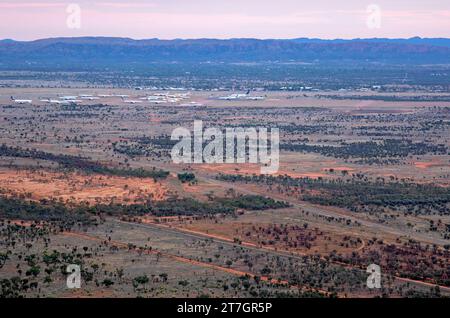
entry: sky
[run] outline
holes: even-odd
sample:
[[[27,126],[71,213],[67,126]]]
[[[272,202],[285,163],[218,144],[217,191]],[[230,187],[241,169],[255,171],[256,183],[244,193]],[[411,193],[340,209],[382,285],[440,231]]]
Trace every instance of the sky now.
[[[450,0],[290,0],[121,0],[66,1],[56,0],[0,0],[0,39],[31,40],[50,37],[101,36],[127,37],[138,39],[159,38],[163,39],[186,38],[276,38],[281,39],[305,37],[329,39],[340,38],[370,38],[374,37],[407,38],[416,36],[427,37],[450,37]]]

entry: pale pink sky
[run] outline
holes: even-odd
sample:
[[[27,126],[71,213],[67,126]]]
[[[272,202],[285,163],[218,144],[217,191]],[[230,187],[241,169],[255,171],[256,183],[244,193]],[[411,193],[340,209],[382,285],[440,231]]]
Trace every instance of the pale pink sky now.
[[[450,37],[450,0],[339,0],[270,0],[140,0],[120,1],[114,0],[82,1],[72,0],[67,1],[53,0],[0,0],[0,38],[11,38],[19,40],[30,40],[40,38],[62,36],[118,36],[139,39],[156,37],[165,39],[182,38],[231,38],[235,37],[276,38],[315,37],[324,38],[389,37]],[[78,4],[81,9],[81,29],[69,28],[66,23],[69,15],[66,10],[70,3]],[[372,4],[378,5],[381,10],[381,24],[379,28],[370,28],[367,24],[368,13],[366,8]]]

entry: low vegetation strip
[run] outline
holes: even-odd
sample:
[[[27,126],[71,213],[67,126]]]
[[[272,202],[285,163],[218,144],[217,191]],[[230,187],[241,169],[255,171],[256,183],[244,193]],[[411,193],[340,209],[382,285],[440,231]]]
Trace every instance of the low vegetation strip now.
[[[94,217],[102,214],[120,216],[124,215],[135,216],[149,215],[163,216],[194,215],[233,214],[239,209],[248,210],[261,210],[282,208],[290,206],[287,203],[260,196],[246,195],[232,198],[214,198],[209,202],[201,202],[190,198],[178,199],[169,199],[165,201],[153,202],[148,201],[148,203],[127,205],[117,204],[100,204],[92,205],[82,204],[69,206],[55,200],[50,200],[30,201],[19,198],[13,198],[4,196],[0,196],[0,218],[55,222],[69,227],[75,224],[79,224],[83,225],[96,223]]]
[[[377,101],[400,102],[422,102],[426,101],[431,102],[450,102],[450,95],[418,95],[412,96],[390,95],[345,95],[327,95],[321,94],[316,96],[317,98],[321,98],[337,100],[373,100]]]
[[[429,153],[436,154],[447,154],[447,147],[442,144],[438,145],[422,142],[414,142],[410,140],[391,139],[387,139],[380,142],[371,141],[365,142],[343,143],[339,146],[314,145],[290,143],[279,145],[282,150],[301,152],[309,152],[322,154],[322,155],[331,157],[347,159],[352,158],[361,158],[374,160],[377,158],[404,158],[413,155],[424,155]]]
[[[0,145],[0,156],[4,156],[20,158],[29,158],[39,160],[49,160],[58,163],[61,168],[82,170],[87,173],[95,173],[107,175],[111,175],[125,177],[150,178],[163,179],[170,175],[168,171],[154,169],[150,170],[146,170],[142,168],[134,169],[129,168],[125,169],[108,167],[98,162],[92,161],[82,157],[67,155],[55,154],[32,149],[25,149],[17,147],[11,147],[4,145]]]
[[[170,199],[153,203],[144,204],[122,205],[98,205],[92,208],[98,212],[110,215],[128,215],[141,216],[147,214],[151,214],[157,216],[184,216],[224,214],[235,214],[239,209],[246,210],[259,210],[276,209],[289,207],[288,203],[256,195],[244,195],[231,198],[220,198],[216,197],[208,202],[203,202],[190,198],[174,199]]]
[[[70,228],[75,225],[87,225],[94,224],[95,220],[87,208],[83,206],[73,207],[68,207],[61,203],[56,201],[42,200],[38,202],[34,201],[29,201],[17,198],[11,198],[0,196],[0,218],[11,219],[17,219],[29,221],[43,221],[53,223],[59,225],[64,229]]]
[[[171,201],[166,201],[158,202],[155,207],[153,213],[159,216],[176,215],[198,215],[217,214],[221,213],[228,214],[235,213],[238,209],[247,210],[262,210],[284,208],[290,206],[287,203],[256,195],[244,195],[231,198],[215,198],[210,202],[201,202],[191,199],[186,199]]]
[[[421,184],[398,181],[386,181],[382,178],[375,182],[369,181],[355,177],[351,179],[331,179],[293,178],[289,176],[276,176],[258,175],[248,176],[219,174],[216,179],[229,182],[240,182],[262,184],[271,187],[277,187],[279,191],[297,196],[299,199],[313,203],[322,205],[343,207],[352,209],[356,211],[368,206],[395,208],[403,207],[406,213],[424,214],[434,212],[441,214],[446,214],[450,212],[449,208],[450,200],[450,189],[447,187],[442,187],[429,184]]]

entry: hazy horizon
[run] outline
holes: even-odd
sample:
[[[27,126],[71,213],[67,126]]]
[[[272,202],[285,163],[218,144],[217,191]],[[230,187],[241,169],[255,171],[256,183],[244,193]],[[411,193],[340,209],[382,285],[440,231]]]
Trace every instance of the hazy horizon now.
[[[421,37],[417,36],[407,37],[399,38],[401,37],[391,37],[353,38],[329,38],[307,37],[279,38],[267,38],[245,37],[219,38],[208,37],[186,38],[160,38],[156,37],[150,38],[135,38],[128,36],[115,36],[93,35],[88,35],[84,36],[56,36],[39,38],[27,40],[22,40],[11,38],[0,38],[0,41],[10,40],[18,42],[29,42],[43,40],[47,39],[70,38],[74,39],[77,38],[103,38],[130,39],[135,41],[156,40],[166,41],[183,40],[250,40],[287,40],[306,39],[311,40],[332,41],[336,41],[343,40],[347,41],[358,40],[380,40],[384,39],[393,40],[407,40],[416,38],[425,39],[446,39],[450,40],[450,37]]]
[[[135,39],[186,39],[209,38],[219,39],[242,38],[275,39],[309,38],[332,39],[377,38],[409,38],[417,36],[431,38],[450,38],[450,2],[441,0],[420,1],[416,0],[408,1],[404,0],[394,1],[382,0],[362,2],[358,0],[349,0],[344,3],[326,0],[318,0],[313,3],[300,0],[281,0],[277,2],[250,0],[230,0],[225,3],[203,0],[182,1],[178,0],[90,1],[83,0],[77,1],[44,0],[34,2],[25,0],[13,1],[0,0],[0,38],[23,41],[57,37],[101,36],[110,37],[127,37]]]

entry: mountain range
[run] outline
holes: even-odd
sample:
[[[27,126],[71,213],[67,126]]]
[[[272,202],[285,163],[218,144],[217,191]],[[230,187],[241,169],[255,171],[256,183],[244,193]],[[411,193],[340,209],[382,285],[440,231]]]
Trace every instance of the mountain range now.
[[[348,63],[419,64],[450,64],[450,39],[435,38],[386,39],[380,38],[344,40],[340,39],[329,40],[302,38],[285,40],[273,39],[264,40],[254,39],[185,39],[163,40],[158,39],[136,40],[128,38],[98,37],[78,37],[74,38],[52,38],[29,41],[16,41],[8,39],[0,41],[0,69],[30,69],[39,68],[62,69],[76,69],[108,68],[113,69],[117,66],[139,67],[148,63],[257,63],[265,62],[276,63],[302,63],[343,64]]]

